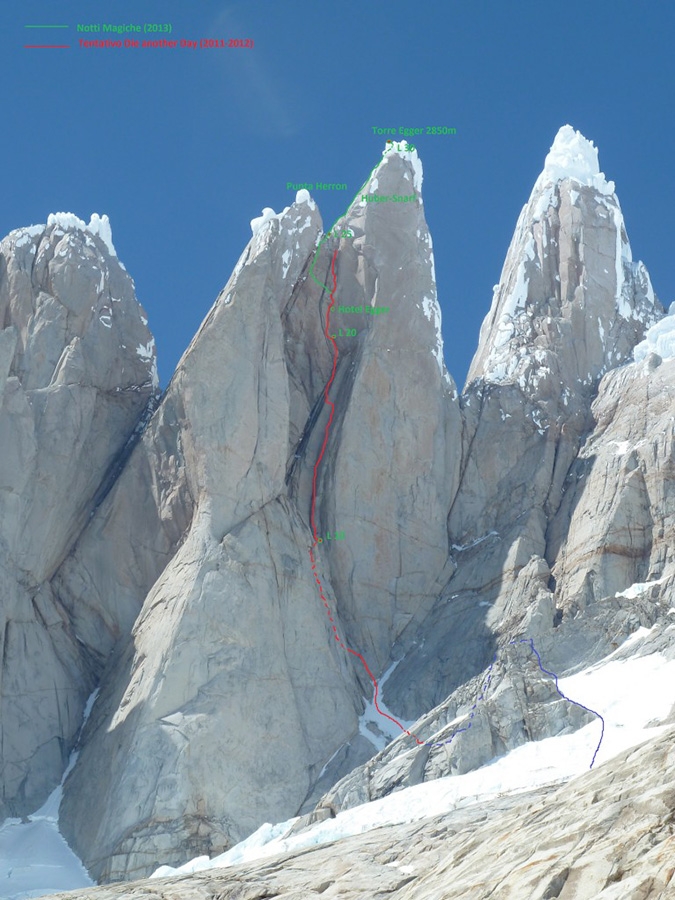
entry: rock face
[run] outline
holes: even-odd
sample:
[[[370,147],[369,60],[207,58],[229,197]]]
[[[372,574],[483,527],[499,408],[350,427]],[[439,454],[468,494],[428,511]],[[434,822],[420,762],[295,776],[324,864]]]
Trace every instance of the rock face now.
[[[602,374],[626,361],[647,328],[663,314],[642,263],[634,263],[614,187],[598,170],[596,148],[568,126],[560,130],[530,197],[519,218],[490,311],[482,326],[479,346],[468,373],[465,407],[471,450],[466,455],[461,489],[451,512],[450,531],[461,545],[506,525],[511,534],[502,545],[514,548],[507,568],[521,566],[534,552],[543,556],[545,519],[555,512],[562,483],[588,424],[590,402]],[[498,431],[504,452],[497,459],[491,450]]]
[[[440,315],[436,297],[431,239],[424,220],[421,198],[421,167],[414,154],[390,152],[358,196],[343,223],[354,236],[338,249],[335,303],[329,322],[341,332],[356,331],[356,337],[339,337],[334,422],[319,475],[317,513],[322,532],[345,532],[345,540],[331,542],[328,558],[331,584],[344,620],[349,643],[360,650],[379,674],[388,666],[392,644],[428,611],[453,570],[448,558],[446,516],[458,485],[461,423],[456,388],[443,363]],[[386,204],[364,197],[405,195],[415,195],[415,203]],[[365,505],[360,498],[372,496],[376,501]],[[328,410],[321,399],[323,418]],[[356,308],[365,312],[342,312]]]
[[[635,583],[651,583],[659,591],[664,572],[673,567],[673,454],[674,424],[672,398],[675,385],[675,361],[652,354],[643,361],[609,373],[603,380],[593,407],[595,426],[568,475],[561,505],[551,525],[551,542],[553,547],[561,544],[554,569],[556,580],[560,582],[560,605],[566,614],[572,614]]]
[[[492,306],[482,326],[479,345],[468,374],[467,385],[479,380],[495,384],[516,383],[531,397],[568,406],[585,389],[597,382],[598,377],[628,359],[647,326],[653,324],[663,311],[655,297],[646,268],[641,262],[634,262],[614,184],[599,171],[597,148],[567,125],[559,131],[527,204],[520,214],[499,282],[495,287]]]
[[[670,365],[654,357],[619,368],[662,312],[642,263],[634,264],[614,188],[598,170],[596,149],[568,126],[560,130],[518,223],[462,396],[463,444],[460,481],[448,518],[454,573],[407,649],[393,648],[401,658],[383,690],[389,709],[410,721],[414,739],[404,735],[331,787],[321,805],[338,811],[419,781],[474,769],[523,742],[577,728],[584,720],[576,709],[562,702],[522,641],[531,639],[547,664],[560,674],[600,658],[636,628],[666,618],[674,572],[668,544],[671,522],[667,500],[673,427],[666,399],[672,389]],[[637,583],[649,582],[645,597],[613,596]],[[489,698],[475,710],[489,672]]]
[[[2,664],[0,679],[0,815],[22,815],[35,809],[58,783],[82,717],[83,707],[101,672],[95,660],[107,653],[123,627],[129,627],[140,607],[127,611],[126,622],[116,609],[105,611],[105,627],[87,630],[84,620],[104,610],[99,606],[82,615],[83,629],[55,590],[52,581],[107,486],[107,476],[122,453],[157,386],[153,342],[131,280],[115,258],[108,221],[94,216],[88,226],[70,214],[55,214],[47,225],[15,230],[0,245],[0,513],[0,657]]]
[[[106,597],[115,609],[144,603],[129,639],[119,644],[108,665],[77,763],[66,784],[60,826],[94,876],[105,881],[144,875],[168,859],[222,851],[266,821],[286,817],[320,795],[318,786],[373,754],[372,744],[359,737],[359,717],[373,685],[362,663],[347,647],[360,652],[376,677],[387,667],[392,644],[430,609],[449,575],[446,517],[459,477],[460,414],[457,391],[443,364],[431,245],[421,203],[421,167],[414,153],[388,152],[335,233],[323,236],[316,206],[305,191],[279,217],[268,211],[252,224],[254,236],[180,364],[164,397],[118,480],[59,574],[59,590],[74,609],[86,608],[90,597]],[[375,194],[415,196],[404,206],[377,207],[363,197]],[[368,493],[378,498],[370,508],[358,503]]]
[[[106,222],[52,221],[46,230],[10,234],[0,259],[0,307],[8,310],[0,340],[2,479],[7,479],[1,573],[8,607],[2,680],[4,809],[17,813],[35,806],[59,779],[89,691],[100,688],[65,786],[59,827],[97,881],[125,880],[200,855],[217,855],[267,822],[311,812],[318,818],[421,781],[472,771],[520,744],[577,730],[594,715],[560,696],[543,664],[561,675],[601,659],[641,625],[666,627],[674,575],[671,499],[673,361],[649,352],[663,313],[642,263],[634,263],[614,186],[600,173],[594,145],[567,126],[560,130],[520,218],[461,399],[443,361],[431,239],[424,218],[417,153],[391,144],[343,218],[327,232],[307,191],[279,215],[268,209],[252,223],[252,239],[154,409],[151,344],[126,276],[106,247]],[[26,684],[37,682],[45,697],[41,720],[24,733]],[[557,872],[521,883],[555,897]],[[407,898],[406,881],[393,879],[391,888]]]
[[[555,603],[547,589],[554,556],[549,545],[549,524],[558,511],[565,480],[585,435],[592,426],[591,403],[602,374],[625,361],[646,330],[662,313],[642,263],[633,263],[614,185],[599,172],[596,148],[567,125],[559,133],[519,219],[469,373],[462,401],[463,436],[460,481],[448,518],[451,552],[457,571],[417,637],[417,650],[408,653],[387,683],[387,698],[408,719],[442,701],[453,689],[484,671],[499,644],[495,635],[516,636],[522,623],[514,621],[536,602],[550,606],[553,619]],[[429,665],[435,669],[432,677],[419,676]],[[533,579],[526,574],[528,565],[539,574]]]

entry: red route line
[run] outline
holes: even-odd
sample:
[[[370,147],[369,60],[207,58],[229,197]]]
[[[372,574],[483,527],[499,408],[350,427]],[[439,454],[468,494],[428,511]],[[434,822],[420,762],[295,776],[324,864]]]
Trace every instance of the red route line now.
[[[331,341],[333,349],[333,360],[331,374],[324,391],[324,403],[330,406],[330,414],[325,428],[323,442],[313,470],[312,491],[310,514],[310,523],[315,546],[319,541],[316,528],[315,510],[316,504],[316,489],[318,470],[326,449],[327,444],[334,413],[334,404],[329,397],[329,391],[335,378],[338,355],[338,349],[334,337],[329,333],[330,313],[335,303],[334,295],[337,285],[337,281],[335,269],[335,261],[339,250],[335,249],[331,263],[331,272],[333,279],[333,287],[330,294],[329,303],[326,316],[325,335],[327,339]]]
[[[314,548],[323,541],[318,537],[316,525],[316,500],[318,471],[326,449],[334,414],[334,403],[330,400],[329,392],[335,378],[338,355],[337,344],[334,337],[329,333],[330,321],[330,313],[335,303],[334,295],[337,287],[337,278],[335,270],[335,263],[338,252],[337,248],[333,254],[331,262],[331,271],[333,283],[328,306],[324,334],[333,346],[333,360],[331,374],[324,390],[324,403],[330,407],[329,417],[324,432],[322,445],[313,469],[312,490],[310,512],[310,524],[314,542],[309,549],[310,562],[320,596],[324,604],[336,640],[341,648],[360,660],[374,687],[373,703],[378,713],[398,726],[403,733],[414,738],[418,746],[425,743],[407,729],[396,719],[381,709],[378,702],[379,690],[378,682],[362,654],[347,646],[340,637],[316,567]]]
[[[24,49],[70,49],[70,45],[24,45]]]

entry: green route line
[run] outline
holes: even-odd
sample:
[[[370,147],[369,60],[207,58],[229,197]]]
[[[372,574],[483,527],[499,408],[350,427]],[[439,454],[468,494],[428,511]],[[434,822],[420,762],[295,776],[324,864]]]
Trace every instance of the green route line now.
[[[332,255],[330,270],[333,277],[332,291],[314,276],[313,269],[322,245],[327,239],[325,233],[316,250],[310,269],[310,275],[317,284],[329,292],[330,298],[326,317],[325,336],[330,339],[333,347],[333,365],[331,375],[324,389],[324,403],[330,407],[330,414],[325,428],[323,443],[314,467],[310,508],[310,522],[314,543],[309,549],[311,567],[318,589],[319,594],[327,611],[335,639],[343,650],[360,660],[373,685],[373,703],[380,716],[388,719],[400,728],[402,733],[414,739],[418,746],[444,747],[451,743],[458,735],[471,729],[479,703],[484,700],[492,680],[493,667],[497,661],[498,649],[487,670],[487,674],[469,714],[467,724],[453,732],[449,738],[440,741],[422,740],[386,711],[380,708],[378,701],[380,685],[363,655],[350,647],[340,638],[317,568],[314,550],[322,541],[318,536],[315,521],[317,474],[325,452],[333,419],[335,404],[329,398],[329,391],[335,377],[338,355],[336,340],[329,333],[330,313],[335,301],[337,282],[335,264],[338,252],[337,248]],[[555,680],[556,691],[564,700],[591,713],[601,720],[602,730],[590,764],[592,769],[604,738],[605,720],[600,713],[568,697],[559,689],[559,676],[543,667],[541,657],[531,638],[509,640],[509,645],[528,644],[536,658],[541,671]],[[339,220],[345,216],[361,190],[365,187],[382,160],[380,160],[350,203],[344,215],[335,220],[330,230],[334,228]]]
[[[346,216],[356,199],[369,182],[373,174],[378,167],[382,163],[382,158],[373,168],[360,188],[356,193],[350,202],[345,213],[337,218],[329,230],[329,232],[333,230],[338,222]],[[312,279],[321,287],[325,290],[330,291],[330,288],[318,279],[314,274],[314,267],[316,263],[322,246],[328,239],[324,231],[324,235],[318,245],[310,267],[309,274]]]
[[[65,29],[69,28],[69,25],[24,25],[24,28],[37,28],[58,29]]]

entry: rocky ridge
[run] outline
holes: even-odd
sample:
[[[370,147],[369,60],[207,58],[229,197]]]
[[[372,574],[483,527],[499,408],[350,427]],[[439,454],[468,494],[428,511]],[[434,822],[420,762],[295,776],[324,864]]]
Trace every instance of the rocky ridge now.
[[[54,584],[59,568],[90,520],[157,389],[154,343],[131,281],[115,255],[107,219],[94,216],[88,225],[70,214],[54,214],[45,225],[15,230],[0,245],[0,482],[0,579],[3,602],[0,614],[0,746],[0,815],[21,815],[34,809],[59,782],[88,697],[101,675],[101,663],[121,633],[129,629],[140,608],[102,602],[81,613],[60,597]]]
[[[388,707],[413,722],[409,727],[425,745],[403,735],[329,789],[321,804],[335,812],[418,781],[472,770],[521,743],[577,728],[587,720],[561,700],[524,645],[510,642],[531,638],[549,667],[561,675],[599,660],[636,628],[667,621],[673,575],[672,561],[662,542],[671,521],[662,497],[668,480],[672,423],[666,414],[671,364],[652,357],[640,364],[628,361],[632,348],[663,312],[641,263],[634,264],[613,185],[598,170],[596,148],[567,126],[560,131],[520,218],[462,395],[463,446],[460,482],[448,519],[454,573],[404,655],[394,646],[392,658],[401,658],[383,690]],[[647,602],[616,594],[636,583],[654,582]],[[473,712],[492,659],[490,699]],[[625,474],[617,446],[633,454]],[[614,434],[607,426],[617,416]],[[457,733],[472,717],[470,729]],[[650,447],[648,459],[637,458]]]
[[[219,852],[247,836],[261,821],[312,805],[332,779],[373,754],[369,740],[356,738],[370,682],[364,669],[331,641],[331,626],[318,594],[309,558],[311,481],[329,413],[323,394],[333,359],[324,331],[328,275],[337,241],[330,235],[320,242],[321,223],[315,205],[305,191],[288,210],[253,221],[254,236],[185,356],[126,467],[60,574],[59,589],[78,607],[93,590],[144,604],[128,639],[119,643],[109,662],[76,766],[67,780],[61,812],[62,829],[96,878],[107,880],[148,873],[166,858]],[[333,392],[336,413],[317,486],[316,514],[320,534],[348,533],[350,540],[326,542],[317,558],[322,583],[337,601],[334,615],[348,644],[360,648],[376,672],[383,670],[392,643],[432,605],[448,576],[446,517],[458,468],[450,437],[459,429],[458,397],[438,350],[440,314],[435,296],[431,243],[419,201],[388,212],[357,199],[341,224],[349,234],[337,257],[334,326],[341,333]],[[417,155],[389,151],[363,190],[402,193],[422,189]],[[358,496],[376,489],[379,504],[359,510]],[[387,305],[389,312],[377,316],[339,310]],[[88,784],[99,784],[92,829]],[[364,426],[373,435],[372,446],[363,448]],[[411,491],[408,473],[414,465],[419,473]]]
[[[468,772],[527,742],[576,731],[590,716],[562,700],[527,648],[531,639],[546,663],[562,676],[603,658],[640,625],[667,628],[673,575],[668,490],[673,424],[668,408],[672,363],[652,354],[633,364],[630,354],[663,313],[642,263],[634,263],[614,187],[599,171],[596,148],[567,125],[559,133],[519,220],[463,395],[459,395],[443,361],[431,239],[424,218],[417,153],[390,147],[335,230],[323,235],[318,209],[305,190],[279,215],[268,209],[252,223],[253,237],[179,365],[154,414],[151,338],[139,343],[144,369],[127,388],[110,381],[112,394],[137,398],[82,497],[80,510],[43,577],[70,637],[67,687],[76,697],[66,725],[50,726],[59,750],[29,792],[11,786],[11,769],[3,759],[3,787],[16,814],[32,810],[59,779],[89,691],[101,685],[64,790],[60,827],[97,881],[128,879],[200,855],[215,856],[267,822],[304,812],[319,818],[425,780]],[[118,277],[107,230],[71,220],[65,232],[81,254],[100,252]],[[75,312],[98,292],[98,268],[45,283],[56,298],[73,277]],[[12,266],[0,272],[0,295],[13,310],[36,304]],[[335,642],[331,621],[344,642],[370,662],[391,720],[374,715],[371,682],[362,665]],[[324,396],[334,357],[325,329],[329,302],[338,360],[330,391],[334,412],[322,465],[314,470],[331,412]],[[313,479],[316,483],[317,571],[331,607],[327,618],[310,561]],[[369,204],[363,194],[415,194],[412,204]],[[119,327],[113,306],[92,304],[101,326]],[[10,668],[33,678],[34,667],[18,652]],[[80,383],[77,339],[65,354]],[[47,620],[36,629],[40,640],[57,646]],[[20,355],[14,365],[29,381],[43,357],[23,369]],[[42,747],[40,728],[21,739]]]

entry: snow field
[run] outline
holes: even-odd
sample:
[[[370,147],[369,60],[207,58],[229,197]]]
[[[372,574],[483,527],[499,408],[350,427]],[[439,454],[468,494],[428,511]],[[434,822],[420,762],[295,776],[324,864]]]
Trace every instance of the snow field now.
[[[7,900],[41,896],[45,894],[87,887],[94,885],[80,861],[70,849],[58,830],[56,819],[35,813],[26,824],[17,819],[8,819],[0,828],[0,899]]]
[[[275,825],[265,824],[244,841],[214,859],[199,857],[177,868],[162,865],[151,877],[159,877],[233,865],[323,844],[389,824],[401,824],[448,812],[453,809],[485,802],[496,795],[521,793],[542,786],[562,783],[588,770],[602,731],[601,721],[597,719],[576,732],[526,744],[489,764],[465,775],[446,777],[401,790],[381,799],[341,812],[334,818],[319,823],[301,834],[285,837],[297,818]],[[595,768],[627,749],[662,733],[665,727],[649,725],[668,716],[675,701],[675,661],[668,661],[659,653],[623,660],[612,659],[615,654],[575,675],[559,679],[560,690],[569,698],[594,709],[605,718],[606,726]],[[639,629],[629,639],[630,643],[642,640],[651,630]]]
[[[649,353],[654,352],[664,359],[675,357],[675,303],[671,303],[667,314],[646,331],[644,339],[634,348],[633,357],[636,362],[642,361]]]

